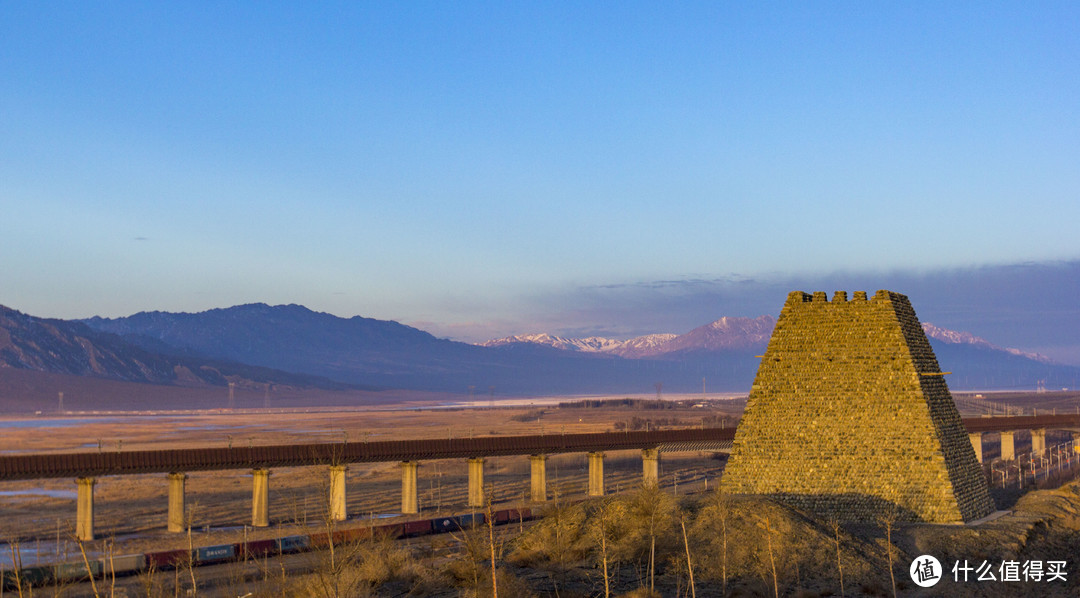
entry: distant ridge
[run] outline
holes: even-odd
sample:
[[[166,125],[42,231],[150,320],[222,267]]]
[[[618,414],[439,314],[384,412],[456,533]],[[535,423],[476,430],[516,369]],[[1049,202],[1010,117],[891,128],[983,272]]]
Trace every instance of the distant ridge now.
[[[619,343],[606,343],[600,338],[565,344],[553,336],[538,342],[506,342],[480,346],[447,340],[396,322],[360,317],[344,318],[311,310],[302,306],[255,303],[195,313],[142,312],[125,318],[91,318],[82,322],[95,329],[121,335],[126,341],[146,347],[168,346],[176,354],[195,354],[328,378],[348,383],[395,388],[491,394],[577,394],[654,392],[657,380],[672,392],[697,391],[704,376],[715,391],[734,391],[749,385],[755,366],[751,356],[739,354],[722,366],[710,359],[686,360],[644,359],[655,346],[672,339],[666,334]]]
[[[345,388],[343,384],[306,375],[285,372],[191,354],[182,354],[163,345],[151,343],[138,344],[116,335],[92,328],[82,322],[39,318],[0,305],[0,369],[7,368],[150,384],[188,386],[225,386],[230,382],[244,384],[271,384],[332,389]]]

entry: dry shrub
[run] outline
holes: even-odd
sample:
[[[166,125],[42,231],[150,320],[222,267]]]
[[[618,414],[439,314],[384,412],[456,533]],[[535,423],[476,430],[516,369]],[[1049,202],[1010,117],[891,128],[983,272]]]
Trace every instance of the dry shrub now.
[[[592,545],[586,534],[586,510],[582,504],[574,505],[553,505],[546,510],[541,520],[528,529],[515,540],[509,558],[511,562],[523,566],[557,569],[562,569],[577,563],[586,557]]]
[[[647,486],[630,495],[618,497],[611,501],[611,527],[607,535],[611,540],[611,551],[613,562],[637,563],[647,565],[651,554],[656,564],[668,560],[660,557],[678,551],[681,544],[676,533],[676,529],[680,513],[673,497],[655,486]],[[598,518],[590,519],[591,525],[596,525]]]
[[[460,544],[459,556],[445,565],[445,571],[458,585],[473,589],[485,583],[490,583],[490,557],[488,539],[479,526],[474,526],[452,533],[452,537]]]
[[[825,522],[809,518],[801,513],[767,498],[755,496],[730,496],[715,491],[706,497],[690,528],[695,562],[700,564],[700,570],[695,570],[703,579],[720,580],[724,578],[724,529],[726,525],[726,575],[728,580],[757,578],[768,581],[769,593],[773,593],[769,552],[769,537],[765,534],[771,534],[773,557],[781,584],[797,584],[796,571],[801,579],[838,580],[836,549],[833,529]],[[839,532],[844,577],[862,578],[884,569],[879,552],[840,528]]]
[[[511,573],[500,569],[497,573],[497,583],[499,596],[513,598],[534,598],[538,595],[530,588],[526,582]],[[464,598],[492,598],[492,591],[490,577],[482,580],[478,587],[463,589],[460,595]]]
[[[380,595],[380,588],[389,584],[409,588],[410,595],[423,595],[430,592],[429,587],[434,585],[435,574],[414,559],[406,547],[389,538],[378,537],[336,546],[334,560],[330,559],[328,549],[312,553],[317,560],[312,573],[301,577],[288,584],[288,595],[301,597],[354,597]]]
[[[417,576],[419,565],[405,548],[395,541],[384,537],[359,542],[358,549],[352,559],[359,580],[376,587],[393,579],[409,579]]]

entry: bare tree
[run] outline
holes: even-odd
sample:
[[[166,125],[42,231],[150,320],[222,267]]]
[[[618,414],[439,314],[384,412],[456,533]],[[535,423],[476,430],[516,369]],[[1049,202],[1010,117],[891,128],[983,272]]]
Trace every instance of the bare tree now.
[[[680,523],[686,552],[689,581],[692,597],[692,598],[696,598],[696,587],[694,582],[693,569],[693,561],[686,531],[685,520],[680,520]]]
[[[894,598],[896,598],[896,585],[894,571],[894,547],[891,540],[891,535],[898,517],[895,511],[889,511],[878,518],[886,533],[886,550],[889,566],[889,570],[892,593]]]
[[[91,588],[95,598],[100,598],[94,578],[94,573],[92,568],[90,565],[82,539],[75,536],[83,561],[91,586]]]
[[[772,537],[776,530],[772,526],[768,514],[758,516],[758,527],[764,530],[766,536],[769,559],[771,570],[774,589],[774,594],[775,598],[779,598],[778,583],[778,578],[776,569],[775,556]]]
[[[492,593],[493,598],[498,598],[497,570],[496,565],[496,548],[493,529],[494,527],[494,521],[492,503],[492,496],[494,493],[494,488],[490,486],[487,493],[486,508],[486,520],[488,531],[488,535],[490,554]]]
[[[841,593],[841,598],[845,596],[843,576],[843,569],[841,557],[840,542],[839,532],[840,524],[836,518],[834,518],[829,520],[834,532],[834,541],[836,549],[837,568]]]

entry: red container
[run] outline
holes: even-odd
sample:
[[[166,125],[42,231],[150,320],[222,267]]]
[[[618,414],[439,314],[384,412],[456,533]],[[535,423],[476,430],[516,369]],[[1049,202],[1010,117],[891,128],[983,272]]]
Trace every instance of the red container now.
[[[353,543],[359,541],[369,538],[371,534],[371,528],[367,527],[359,527],[351,529],[341,530],[334,533],[334,538],[336,543],[343,544]]]
[[[400,523],[394,524],[387,524],[375,527],[373,531],[374,536],[378,538],[383,538],[398,539],[403,537],[404,529],[404,524]]]
[[[310,534],[310,546],[313,548],[324,548],[329,546],[330,535],[326,532],[322,532],[318,533]]]
[[[499,525],[504,524],[519,520],[520,516],[517,509],[505,509],[494,512],[494,524]]]
[[[244,558],[256,558],[268,555],[272,555],[277,553],[277,542],[272,538],[267,540],[257,540],[249,541],[243,544],[241,553]]]
[[[405,537],[412,537],[431,534],[432,532],[432,520],[423,520],[421,521],[412,521],[403,523],[402,535]]]
[[[175,568],[181,565],[185,565],[190,562],[191,558],[189,552],[185,549],[155,552],[146,554],[146,567],[158,570]]]

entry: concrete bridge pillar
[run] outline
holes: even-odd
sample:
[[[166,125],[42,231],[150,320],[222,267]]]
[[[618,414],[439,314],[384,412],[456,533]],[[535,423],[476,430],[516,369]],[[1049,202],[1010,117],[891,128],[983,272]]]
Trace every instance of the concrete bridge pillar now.
[[[478,457],[468,459],[468,506],[474,508],[479,508],[483,507],[485,503],[484,488],[484,468],[485,458]]]
[[[590,452],[588,455],[588,496],[604,496],[604,491],[603,464],[604,453],[600,452]]]
[[[168,532],[175,533],[179,533],[185,531],[186,527],[185,514],[185,490],[187,474],[179,472],[173,472],[168,474],[168,504],[167,527]]]
[[[401,514],[417,514],[419,510],[417,486],[417,472],[419,465],[419,461],[405,461],[400,464],[402,469],[402,499]]]
[[[1046,451],[1046,429],[1035,429],[1031,431],[1032,449],[1032,453],[1036,455],[1040,455]]]
[[[330,479],[329,494],[329,513],[332,521],[344,521],[347,519],[346,498],[346,472],[348,468],[342,465],[336,465],[329,468]]]
[[[96,482],[95,478],[89,477],[82,477],[77,479],[78,490],[77,495],[77,508],[76,535],[79,540],[84,541],[90,541],[94,540],[94,506],[93,489]]]
[[[270,469],[255,469],[252,471],[253,479],[252,522],[252,527],[269,527],[268,501]]]
[[[644,486],[658,486],[659,482],[659,463],[660,453],[658,448],[642,449],[643,469],[643,479],[642,481]]]
[[[546,502],[546,463],[547,455],[530,455],[531,474],[530,485],[532,502]]]
[[[969,439],[974,450],[977,462],[981,464],[983,460],[982,441],[982,433],[969,433]]]
[[[1000,432],[1000,444],[1001,460],[1010,461],[1015,459],[1015,454],[1014,431]]]

